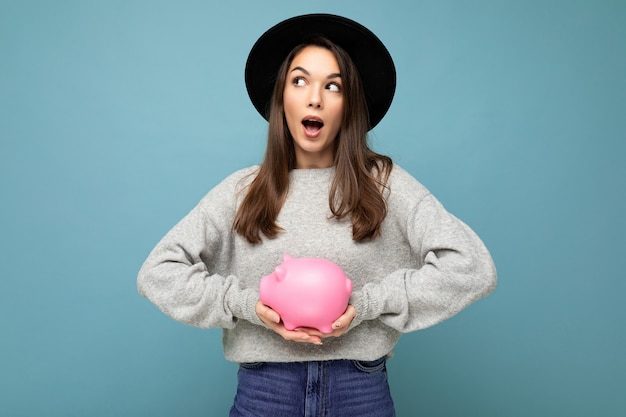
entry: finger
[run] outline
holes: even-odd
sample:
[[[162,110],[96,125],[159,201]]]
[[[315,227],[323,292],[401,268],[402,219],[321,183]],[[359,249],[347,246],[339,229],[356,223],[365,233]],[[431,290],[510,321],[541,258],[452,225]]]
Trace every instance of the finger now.
[[[266,305],[259,301],[256,306],[257,315],[273,323],[279,323],[281,319],[280,318],[279,314]]]
[[[337,330],[333,328],[331,332],[330,333],[326,333],[322,332],[317,329],[313,328],[298,328],[294,330],[305,332],[310,336],[313,336],[318,338],[321,340],[327,338],[340,336],[343,332],[341,330]]]
[[[295,341],[309,343],[316,345],[322,345],[323,343],[321,338],[317,336],[313,336],[305,333],[300,337],[300,339]]]
[[[280,318],[279,314],[273,310],[269,308],[268,307],[265,313],[266,317],[271,321],[275,323],[279,323],[281,319]]]
[[[306,332],[297,330],[292,331],[286,330],[280,335],[287,340],[303,343],[311,343],[317,345],[322,345],[322,341],[320,337],[316,335],[310,334]]]
[[[336,330],[337,330],[343,327],[344,323],[342,319],[340,318],[332,324],[332,328]]]
[[[322,340],[318,335],[310,334],[304,331],[297,329],[293,330],[289,330],[285,328],[282,322],[277,323],[271,322],[263,317],[260,319],[272,330],[284,339],[290,341],[302,343],[311,343],[317,345],[322,345]]]
[[[327,334],[323,333],[317,329],[313,328],[305,327],[301,327],[303,328],[298,328],[294,329],[294,331],[303,332],[309,335],[309,336],[313,336],[322,337],[327,336]]]
[[[338,318],[332,325],[332,328],[336,330],[341,329],[344,327],[348,327],[355,317],[356,315],[356,310],[353,306],[349,305],[343,315]]]

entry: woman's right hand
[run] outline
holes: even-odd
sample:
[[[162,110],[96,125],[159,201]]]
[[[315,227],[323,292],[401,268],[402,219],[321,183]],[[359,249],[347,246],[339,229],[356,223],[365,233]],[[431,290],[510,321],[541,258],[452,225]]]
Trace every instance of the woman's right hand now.
[[[310,335],[303,331],[296,330],[290,331],[285,328],[278,313],[260,301],[258,301],[255,307],[256,314],[266,326],[278,334],[286,340],[304,343],[310,343],[318,345],[322,345],[322,341],[320,337],[314,335]]]

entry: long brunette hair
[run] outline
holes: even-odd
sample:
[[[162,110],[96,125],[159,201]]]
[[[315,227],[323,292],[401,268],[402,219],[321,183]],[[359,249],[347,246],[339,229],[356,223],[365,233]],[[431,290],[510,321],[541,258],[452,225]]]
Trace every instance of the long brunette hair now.
[[[365,95],[357,69],[349,55],[340,47],[324,37],[317,37],[294,48],[284,61],[278,73],[270,105],[268,139],[265,157],[238,210],[233,224],[234,230],[251,243],[261,243],[263,234],[269,238],[276,237],[283,229],[275,222],[287,195],[289,184],[289,171],[295,168],[296,162],[293,140],[286,123],[284,115],[283,93],[290,65],[297,54],[309,45],[329,49],[336,57],[342,78],[342,88],[344,100],[342,125],[334,144],[334,157],[335,175],[329,191],[329,206],[334,218],[341,219],[351,215],[353,240],[362,241],[375,238],[380,234],[381,225],[387,213],[387,209],[383,193],[386,187],[386,181],[393,167],[391,158],[376,153],[369,148],[367,141],[367,133],[369,129],[369,119]]]

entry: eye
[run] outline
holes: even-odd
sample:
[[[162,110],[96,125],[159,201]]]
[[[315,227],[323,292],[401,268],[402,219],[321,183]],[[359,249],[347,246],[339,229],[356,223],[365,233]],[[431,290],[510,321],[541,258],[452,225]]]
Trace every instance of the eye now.
[[[334,92],[341,92],[341,85],[337,83],[329,83],[326,87],[327,90]]]
[[[304,86],[306,83],[305,79],[303,77],[297,76],[299,77],[295,77],[292,81],[292,84],[295,86]]]

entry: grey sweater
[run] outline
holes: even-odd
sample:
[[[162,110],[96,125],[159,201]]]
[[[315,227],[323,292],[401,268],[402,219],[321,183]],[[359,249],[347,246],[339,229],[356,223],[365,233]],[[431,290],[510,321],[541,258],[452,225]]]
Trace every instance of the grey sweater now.
[[[454,315],[474,301],[490,293],[496,285],[496,271],[491,256],[481,241],[471,229],[452,215],[418,182],[396,164],[389,178],[387,198],[388,214],[384,221],[381,236],[371,241],[359,243],[352,240],[350,219],[332,219],[328,201],[329,187],[335,168],[294,170],[290,174],[289,194],[276,222],[284,229],[275,239],[264,239],[261,244],[252,245],[232,230],[233,219],[246,187],[259,167],[252,167],[235,172],[209,192],[194,209],[164,236],[147,258],[138,275],[138,291],[171,318],[193,326],[223,329],[223,347],[226,359],[237,362],[330,360],[343,359],[372,360],[391,353],[401,334],[429,327]],[[283,254],[299,257],[322,257],[337,263],[354,283],[354,290],[350,301],[358,314],[348,330],[342,337],[325,339],[322,346],[286,341],[265,326],[255,314],[255,305],[259,299],[259,280],[281,263]]]

